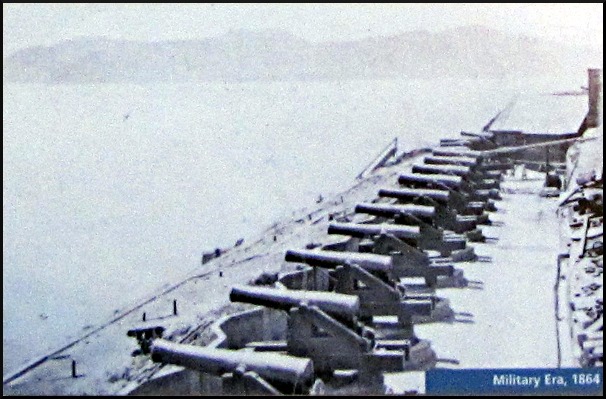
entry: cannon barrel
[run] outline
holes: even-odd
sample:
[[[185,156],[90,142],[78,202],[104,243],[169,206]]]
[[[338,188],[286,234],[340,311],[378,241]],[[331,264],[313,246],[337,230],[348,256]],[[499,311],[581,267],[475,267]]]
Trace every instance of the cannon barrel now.
[[[435,205],[435,203],[456,209],[458,211],[463,211],[466,207],[469,200],[468,195],[461,192],[436,189],[412,188],[403,187],[398,189],[380,189],[378,193],[379,197],[385,197],[396,198],[402,201],[411,202],[428,205]]]
[[[327,268],[335,268],[340,265],[349,264],[355,264],[369,271],[382,271],[387,272],[391,270],[393,265],[392,260],[390,256],[365,253],[329,251],[323,250],[288,250],[285,255],[286,262],[294,262],[305,263],[309,265]]]
[[[440,203],[445,204],[450,200],[450,192],[447,190],[425,189],[402,188],[398,189],[380,189],[378,193],[379,197],[386,197],[395,198],[402,200],[410,201],[420,197],[427,198]]]
[[[405,173],[399,175],[398,182],[403,185],[419,185],[423,187],[433,186],[434,187],[441,187],[445,186],[453,189],[460,188],[463,183],[462,177],[440,174],[431,174],[409,173]]]
[[[301,386],[311,386],[314,379],[314,370],[312,360],[288,355],[275,353],[242,351],[212,348],[176,343],[162,339],[157,339],[152,342],[151,352],[153,361],[178,365],[202,372],[217,375],[235,371],[240,365],[244,365],[246,371],[253,371],[266,380]]]
[[[470,139],[457,139],[443,138],[445,139],[440,139],[440,146],[445,147],[470,147],[471,145],[472,140]]]
[[[477,159],[482,157],[481,151],[477,151],[464,149],[465,150],[459,150],[443,148],[437,148],[431,151],[434,156],[457,156],[473,158]]]
[[[252,304],[288,311],[294,307],[298,307],[305,303],[311,306],[316,306],[325,312],[335,316],[339,316],[350,320],[359,313],[359,299],[355,296],[317,291],[287,290],[263,287],[243,286],[233,286],[230,295],[231,302],[240,302]]]
[[[410,238],[417,239],[420,235],[420,228],[417,226],[399,225],[387,224],[368,224],[346,223],[335,223],[330,224],[328,228],[328,234],[338,234],[361,238],[383,234],[390,234],[398,238]]]
[[[466,166],[456,165],[440,165],[422,164],[417,165],[413,165],[412,171],[413,173],[434,174],[442,174],[460,176],[467,176],[471,174],[470,168]]]
[[[472,168],[477,166],[478,162],[475,158],[459,156],[429,156],[424,158],[425,164],[442,165],[458,165],[467,166]]]
[[[410,204],[395,205],[389,204],[369,204],[364,203],[356,205],[355,210],[356,213],[363,213],[378,216],[392,217],[404,214],[427,218],[433,218],[436,212],[434,206],[429,206]]]

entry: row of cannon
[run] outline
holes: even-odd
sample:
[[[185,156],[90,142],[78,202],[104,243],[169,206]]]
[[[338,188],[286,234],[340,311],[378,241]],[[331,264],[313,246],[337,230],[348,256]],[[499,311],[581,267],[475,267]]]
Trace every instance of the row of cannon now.
[[[272,286],[233,286],[230,295],[230,301],[256,305],[287,314],[286,331],[277,339],[247,342],[243,348],[220,349],[173,343],[153,334],[138,334],[139,341],[155,362],[174,364],[224,377],[223,393],[286,393],[307,394],[336,379],[339,371],[354,370],[358,392],[379,392],[383,387],[383,373],[411,370],[424,370],[435,366],[436,356],[429,342],[418,337],[413,330],[416,323],[440,321],[453,315],[448,299],[437,296],[436,289],[443,287],[465,287],[468,283],[462,271],[454,266],[454,262],[475,260],[478,256],[467,243],[485,241],[479,226],[491,223],[488,214],[496,210],[495,201],[499,201],[500,175],[511,165],[486,159],[477,151],[456,151],[445,148],[436,149],[409,173],[399,174],[397,188],[381,189],[375,201],[355,205],[355,213],[365,219],[361,222],[334,221],[329,224],[327,234],[347,237],[340,245],[329,244],[317,249],[292,249],[285,252],[284,261],[297,264],[316,281],[311,290],[292,289],[285,278]]]
[[[565,338],[573,340],[571,354],[573,361],[566,359],[566,363],[578,364],[583,367],[603,367],[603,189],[603,180],[592,176],[588,179],[584,176],[577,179],[578,189],[564,201],[560,203],[560,212],[565,216],[569,226],[567,241],[568,251],[559,257],[557,286],[562,294],[562,302],[569,304],[558,309],[559,320],[569,321],[571,325],[565,327],[566,334],[562,334]],[[562,266],[564,258],[566,266]]]

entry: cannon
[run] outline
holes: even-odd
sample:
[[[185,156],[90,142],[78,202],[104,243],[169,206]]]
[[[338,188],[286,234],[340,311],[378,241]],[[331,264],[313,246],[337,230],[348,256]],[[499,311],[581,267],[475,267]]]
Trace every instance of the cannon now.
[[[433,167],[429,165],[415,165],[413,168],[414,173],[404,173],[399,176],[398,182],[403,185],[416,188],[446,188],[468,192],[481,189],[499,188],[501,182],[497,179],[481,179],[472,180],[468,179],[464,176],[460,176],[456,175],[451,171],[452,167],[445,169],[439,166]],[[427,169],[427,171],[420,171],[420,168]]]
[[[401,253],[395,253],[391,255],[385,255],[317,250],[287,250],[285,257],[285,261],[303,263],[313,266],[317,266],[334,269],[338,266],[347,264],[352,265],[356,265],[372,273],[386,282],[391,282],[403,277],[423,277],[429,287],[436,287],[438,276],[453,276],[454,272],[454,266],[447,264],[435,264],[419,262],[418,259],[412,259]]]
[[[435,155],[423,158],[426,165],[447,165],[464,166],[469,167],[471,172],[476,173],[487,178],[500,179],[502,172],[513,167],[513,163],[504,163],[482,162],[480,158],[476,158],[465,156],[447,156]]]
[[[243,302],[288,311],[302,303],[307,303],[311,306],[315,306],[324,312],[348,324],[352,324],[359,311],[359,301],[355,296],[335,294],[329,292],[311,291],[289,290],[268,290],[263,287],[241,286],[237,286],[232,288],[229,299],[233,302]]]
[[[456,212],[462,215],[482,215],[484,211],[492,211],[496,210],[494,203],[490,202],[474,201],[469,201],[469,196],[460,192],[452,190],[424,189],[422,188],[417,189],[404,187],[397,189],[380,189],[378,193],[378,197],[384,197],[395,198],[402,202],[419,204],[420,205],[433,205],[437,206],[441,205],[456,210]]]
[[[481,231],[475,230],[466,233],[466,236],[455,233],[446,233],[441,229],[433,225],[433,220],[427,217],[421,218],[409,213],[388,213],[389,208],[380,207],[378,211],[372,211],[368,206],[377,204],[365,204],[366,207],[355,209],[358,211],[362,209],[366,209],[368,213],[377,215],[381,214],[385,217],[392,217],[396,225],[403,226],[407,226],[411,225],[419,227],[420,236],[416,243],[406,238],[401,239],[418,248],[424,250],[435,250],[439,252],[441,256],[451,256],[453,260],[459,261],[468,260],[472,260],[476,258],[472,247],[467,247],[466,238],[469,234],[481,235]]]
[[[481,241],[483,236],[480,230],[476,229],[466,232],[464,235],[446,231],[440,228],[435,227],[414,216],[405,214],[402,214],[394,218],[395,223],[401,225],[411,225],[419,226],[421,234],[417,247],[423,250],[434,250],[439,252],[442,257],[451,257],[453,261],[460,261],[475,260],[476,256],[472,247],[467,247],[467,240],[471,237],[470,241]]]
[[[468,176],[472,174],[471,168],[467,166],[455,165],[443,165],[421,164],[417,164],[412,167],[412,173],[429,174],[439,174],[459,176],[464,177]]]
[[[497,147],[496,144],[491,141],[484,138],[478,137],[471,137],[467,139],[440,139],[440,147],[466,147],[472,150],[482,151],[495,149]]]
[[[477,229],[478,220],[479,216],[470,215],[466,216],[460,216],[450,211],[447,207],[437,204],[437,206],[430,206],[410,204],[358,204],[355,208],[355,212],[360,213],[364,213],[381,217],[392,218],[399,223],[416,224],[420,222],[430,224],[447,229],[459,234],[471,231]]]
[[[362,239],[367,238],[372,238],[381,234],[392,235],[410,247],[417,248],[421,251],[428,250],[434,250],[439,252],[441,257],[450,257],[452,261],[467,261],[477,259],[472,247],[467,247],[465,237],[457,234],[446,234],[441,230],[419,220],[412,220],[411,223],[416,223],[416,225],[379,223],[373,224],[337,223],[332,223],[329,227],[328,233],[345,235]],[[369,252],[362,249],[362,243],[359,249],[362,252]]]
[[[405,239],[416,243],[419,239],[421,234],[421,229],[417,226],[386,224],[368,224],[342,223],[332,222],[328,228],[328,234],[337,234],[346,235],[359,238],[365,238],[381,234],[390,234],[400,239]]]
[[[463,165],[461,161],[458,161],[461,163],[455,164],[456,163],[448,164],[444,163],[440,164],[433,164],[429,163],[413,165],[412,172],[414,173],[429,174],[442,174],[459,176],[463,177],[467,181],[474,182],[474,183],[483,179],[495,179],[499,181],[501,180],[501,171],[491,171],[479,169],[477,165],[471,166],[467,165]],[[432,161],[432,158],[426,158],[425,161]],[[470,159],[472,163],[474,161],[470,158],[462,158],[465,159]]]
[[[468,188],[461,177],[457,176],[438,174],[403,173],[398,178],[398,183],[405,186],[415,188],[419,188],[446,189],[450,190],[463,189],[465,192]]]
[[[424,163],[434,165],[460,165],[469,167],[471,170],[475,170],[479,163],[479,160],[476,158],[461,156],[441,156],[436,155],[432,156],[424,157]]]
[[[440,140],[440,146],[443,147],[466,147],[470,146],[470,140],[462,139],[454,139],[446,138]]]
[[[418,203],[415,201],[421,201],[420,204],[427,205],[443,204],[444,205],[451,206],[455,192],[446,190],[432,189],[399,188],[401,189],[380,189],[378,193],[378,197],[385,197],[396,198],[401,201],[407,202]],[[461,199],[463,197],[462,193],[457,199]]]
[[[447,263],[452,262],[453,258],[439,257],[441,258],[431,257],[425,252],[416,246],[409,243],[406,237],[400,238],[379,226],[390,226],[385,224],[375,226],[366,224],[346,223],[330,223],[328,230],[328,234],[335,234],[348,235],[363,238],[369,238],[373,241],[372,252],[375,254],[392,256],[396,265],[400,267],[426,268],[432,266],[446,266]],[[450,276],[442,275],[436,280],[430,280],[428,285],[440,287],[464,286],[467,282],[462,279],[462,273],[456,273]],[[473,257],[464,260],[472,260],[476,258],[472,251],[469,251]],[[463,255],[455,253],[455,257]]]
[[[485,190],[477,187],[482,187],[489,182],[483,182],[478,185],[475,185],[465,182],[462,177],[457,176],[437,174],[433,175],[429,174],[414,174],[406,173],[400,175],[398,179],[399,184],[403,186],[414,188],[445,189],[451,191],[461,191],[468,195],[470,200],[477,201],[487,201],[489,198],[494,199],[500,199],[496,187],[488,190],[496,190],[496,194],[485,195],[482,191]],[[491,181],[490,185],[498,185],[497,181]]]
[[[316,373],[329,374],[339,369],[356,369],[365,374],[379,373],[383,371],[400,371],[410,368],[418,368],[420,363],[432,358],[435,363],[435,355],[428,345],[416,337],[383,343],[375,339],[375,332],[355,319],[359,311],[348,313],[349,323],[345,323],[322,309],[320,306],[326,307],[330,297],[339,298],[349,297],[351,302],[360,303],[357,296],[328,292],[307,292],[312,298],[317,294],[322,294],[324,299],[315,303],[300,296],[298,291],[262,287],[237,286],[232,288],[229,300],[254,304],[262,303],[266,307],[288,311],[286,342],[251,342],[248,346],[256,350],[274,349],[285,350],[288,354],[312,359]],[[386,344],[391,345],[387,350]]]
[[[414,165],[412,169],[413,173],[426,174],[442,174],[462,177],[470,189],[481,189],[500,188],[500,176],[496,179],[486,177],[485,173],[481,172],[472,172],[469,167],[456,165]]]
[[[438,216],[447,212],[454,211],[462,216],[480,216],[475,220],[479,224],[488,224],[488,215],[484,215],[484,210],[491,211],[495,210],[494,204],[480,201],[469,202],[466,195],[455,191],[426,189],[418,188],[403,188],[399,189],[383,189],[379,190],[379,197],[384,197],[395,198],[400,201],[422,205],[434,205]],[[449,227],[438,222],[437,224],[448,229],[453,230],[459,233],[466,231],[456,227]]]
[[[253,352],[249,351],[209,348],[186,344],[175,343],[164,339],[155,339],[151,345],[151,358],[155,362],[178,365],[197,371],[223,377],[223,385],[231,385],[232,393],[249,394],[261,394],[304,393],[308,392],[314,381],[314,368],[313,361],[307,358],[297,357],[285,354]]]
[[[431,261],[428,255],[420,249],[418,249],[416,244],[421,236],[420,228],[415,226],[407,226],[384,224],[331,223],[328,228],[328,234],[333,234],[346,235],[359,238],[373,239],[373,253],[383,255],[388,255],[395,251],[407,254],[407,262],[421,266],[425,266],[430,265]],[[416,233],[413,237],[409,232],[410,227],[416,229]],[[403,227],[406,230],[399,230]]]
[[[433,220],[436,213],[434,206],[428,206],[409,204],[402,204],[398,205],[388,204],[372,204],[362,203],[356,205],[354,209],[355,213],[362,213],[389,218],[393,218],[400,215],[411,215],[427,222]]]
[[[388,275],[393,272],[394,267],[391,257],[381,255],[351,252],[342,252],[322,250],[287,250],[285,256],[285,261],[303,263],[313,266],[320,266],[326,268],[333,268],[346,263],[358,265],[368,271],[377,272],[377,274]]]
[[[459,150],[457,149],[437,148],[432,150],[432,154],[435,156],[455,156],[466,157],[475,159],[480,160],[482,159],[482,152],[478,151],[463,149]]]
[[[311,264],[315,266],[324,267],[333,270],[332,276],[336,281],[334,289],[337,293],[359,296],[360,301],[360,317],[366,320],[372,320],[372,316],[393,315],[398,316],[400,328],[404,330],[404,337],[409,338],[413,336],[412,329],[412,324],[414,316],[431,316],[437,302],[436,298],[432,296],[408,296],[403,288],[398,289],[396,282],[378,277],[357,264],[348,262],[342,265],[335,266],[334,262],[323,263],[316,259],[310,259],[307,254],[295,251],[288,251],[285,260],[290,261]],[[420,266],[428,266],[431,262],[421,259],[416,263]],[[443,314],[443,308],[438,311]]]

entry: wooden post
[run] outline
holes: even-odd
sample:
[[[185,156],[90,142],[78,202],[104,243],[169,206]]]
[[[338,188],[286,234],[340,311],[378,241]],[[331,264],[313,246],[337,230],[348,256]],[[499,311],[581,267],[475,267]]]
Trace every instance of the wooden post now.
[[[602,69],[588,69],[588,91],[589,105],[588,103],[589,110],[587,116],[587,127],[591,128],[599,126],[602,123],[599,119],[600,115],[599,114],[600,99],[602,87]]]
[[[72,360],[71,366],[72,378],[77,378],[76,365],[76,361],[74,360]]]
[[[178,314],[177,309],[177,300],[174,300],[173,303],[173,315],[177,315]]]

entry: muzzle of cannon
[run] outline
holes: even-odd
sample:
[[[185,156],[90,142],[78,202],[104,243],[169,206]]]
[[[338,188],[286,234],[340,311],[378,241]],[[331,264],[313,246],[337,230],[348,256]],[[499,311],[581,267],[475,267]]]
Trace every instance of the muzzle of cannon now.
[[[284,354],[210,348],[185,344],[176,343],[162,339],[157,339],[152,342],[151,350],[152,360],[156,362],[177,365],[201,372],[220,376],[226,373],[237,373],[246,380],[242,383],[256,383],[260,393],[264,391],[263,386],[267,387],[264,393],[272,393],[273,384],[287,387],[291,392],[296,391],[303,392],[314,383],[314,369],[313,360]],[[258,377],[265,380],[260,382]],[[268,383],[269,387],[263,383]]]
[[[263,306],[270,308],[288,311],[295,307],[299,307],[304,303],[317,307],[328,314],[336,317],[340,320],[351,322],[356,318],[359,313],[360,306],[358,298],[354,296],[318,291],[283,290],[264,287],[242,286],[238,285],[231,288],[230,299],[233,302],[240,302]]]

